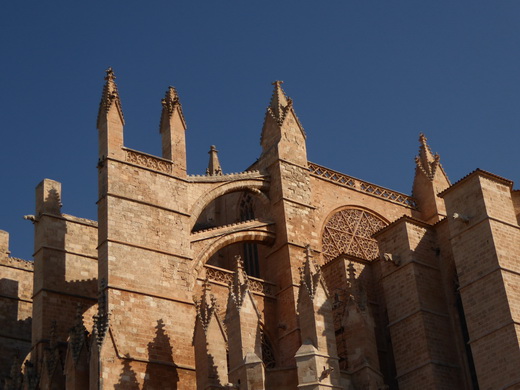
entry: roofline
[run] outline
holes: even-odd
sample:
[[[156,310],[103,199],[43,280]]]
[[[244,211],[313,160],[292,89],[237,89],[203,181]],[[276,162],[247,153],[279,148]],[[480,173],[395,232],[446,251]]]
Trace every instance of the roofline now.
[[[455,187],[459,186],[463,182],[474,176],[484,176],[492,180],[498,181],[512,189],[513,185],[513,181],[481,169],[477,168],[453,184],[449,187],[436,195],[441,198],[442,198]]]
[[[431,228],[433,225],[427,223],[418,219],[405,215],[404,215],[399,218],[388,225],[379,230],[372,234],[372,237],[376,237],[402,222],[408,222],[415,225],[426,228]]]

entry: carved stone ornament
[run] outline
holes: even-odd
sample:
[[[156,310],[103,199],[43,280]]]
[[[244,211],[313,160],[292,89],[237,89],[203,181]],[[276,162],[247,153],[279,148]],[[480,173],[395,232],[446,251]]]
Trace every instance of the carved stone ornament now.
[[[368,260],[372,260],[378,257],[379,251],[377,241],[371,237],[374,233],[382,228],[387,224],[384,221],[367,211],[353,208],[339,211],[330,218],[325,227],[322,237],[322,251],[326,263],[343,254],[351,255]]]
[[[383,253],[381,254],[381,258],[383,261],[387,261],[392,262],[397,266],[398,266],[401,264],[401,260],[400,256],[392,254],[393,253]]]

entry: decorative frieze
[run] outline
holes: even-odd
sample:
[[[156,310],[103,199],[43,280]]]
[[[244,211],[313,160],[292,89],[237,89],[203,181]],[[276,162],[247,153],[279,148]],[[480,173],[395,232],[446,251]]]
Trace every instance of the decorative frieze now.
[[[144,153],[128,149],[126,149],[126,161],[143,167],[162,172],[169,174],[173,173],[172,172],[172,162],[167,161]]]
[[[391,190],[360,180],[338,172],[322,166],[309,162],[308,167],[312,175],[313,175],[338,184],[358,191],[367,193],[411,208],[416,208],[416,203],[414,199],[407,195]]]
[[[210,281],[220,283],[227,285],[233,281],[234,273],[235,272],[207,265],[205,265],[206,272],[206,276]],[[274,297],[276,292],[276,286],[273,284],[264,280],[248,276],[249,284],[249,288],[251,292],[255,293],[259,293],[267,296]]]

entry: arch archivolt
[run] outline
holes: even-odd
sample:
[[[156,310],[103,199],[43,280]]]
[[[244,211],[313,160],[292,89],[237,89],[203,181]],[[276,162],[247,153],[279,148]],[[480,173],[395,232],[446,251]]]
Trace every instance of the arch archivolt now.
[[[204,265],[216,252],[225,247],[235,243],[244,242],[254,242],[267,245],[271,245],[275,239],[275,235],[274,231],[270,225],[265,225],[254,229],[241,231],[237,231],[205,240],[198,243],[194,243],[196,252],[194,257],[193,276],[194,276],[193,283],[194,283],[202,270]]]
[[[371,236],[376,232],[388,224],[388,220],[368,209],[357,206],[343,206],[331,212],[327,218],[322,230],[322,252],[325,264],[342,254],[350,255],[368,260],[372,260],[378,256],[379,252],[377,241]]]
[[[257,197],[264,206],[268,206],[269,199],[265,192],[269,189],[269,182],[265,180],[256,180],[251,179],[247,180],[243,180],[224,183],[206,192],[196,200],[190,211],[190,228],[192,230],[199,216],[207,205],[208,206],[211,202],[219,197],[229,193],[244,191],[249,192],[257,196]]]

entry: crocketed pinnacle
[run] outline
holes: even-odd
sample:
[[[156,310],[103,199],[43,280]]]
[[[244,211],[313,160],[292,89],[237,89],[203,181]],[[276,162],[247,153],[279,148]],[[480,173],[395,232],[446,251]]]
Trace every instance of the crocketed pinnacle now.
[[[273,117],[281,126],[285,118],[287,113],[292,106],[292,100],[287,97],[281,86],[284,81],[276,81],[271,84],[275,86],[274,88],[270,103],[268,107],[268,111]]]
[[[60,356],[58,348],[57,335],[57,323],[54,319],[51,323],[50,336],[49,347],[46,349],[44,357],[44,364],[46,367],[49,378],[51,378],[58,365],[60,361]]]
[[[180,118],[186,128],[186,124],[182,109],[182,107],[178,93],[175,87],[169,85],[169,87],[165,94],[165,97],[161,100],[162,108],[160,127],[160,132],[164,127],[165,123],[171,119],[175,111],[177,110]]]
[[[82,310],[82,306],[78,303],[77,305],[75,318],[74,325],[71,329],[69,335],[70,342],[69,342],[72,352],[74,361],[77,362],[82,348],[86,340],[86,337],[88,332],[84,325]]]
[[[440,156],[437,154],[434,155],[431,150],[427,143],[427,139],[422,132],[419,137],[420,146],[419,151],[419,155],[415,159],[418,170],[419,169],[432,181],[438,168],[440,164]]]
[[[234,303],[239,312],[241,308],[244,300],[245,295],[249,289],[249,280],[246,273],[241,256],[237,255],[235,258],[235,272],[233,277],[233,281],[229,283],[229,294],[231,299]]]
[[[98,129],[100,126],[100,122],[103,117],[108,113],[113,104],[115,104],[117,108],[122,121],[124,124],[124,119],[119,95],[116,83],[115,82],[116,77],[112,68],[110,67],[106,70],[105,83],[103,89],[100,105],[98,113],[97,123]]]
[[[321,269],[316,266],[313,261],[312,258],[310,245],[306,245],[306,252],[304,266],[299,268],[300,274],[300,282],[302,286],[306,289],[309,296],[313,301],[321,276]]]
[[[197,317],[201,324],[205,333],[207,332],[207,329],[211,320],[212,315],[216,315],[216,311],[218,310],[218,305],[217,305],[215,296],[211,292],[211,286],[207,277],[203,285],[203,291],[202,296],[200,300],[194,299],[197,315]]]
[[[209,160],[208,167],[206,171],[206,175],[214,176],[218,175],[222,175],[222,171],[220,163],[218,157],[218,152],[215,146],[216,145],[211,145],[210,150],[208,153],[210,155]]]

